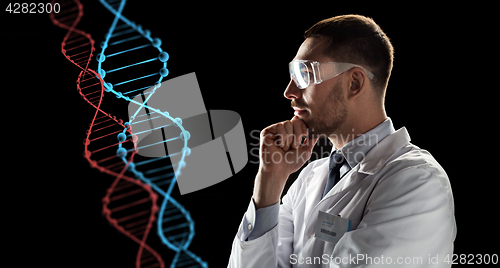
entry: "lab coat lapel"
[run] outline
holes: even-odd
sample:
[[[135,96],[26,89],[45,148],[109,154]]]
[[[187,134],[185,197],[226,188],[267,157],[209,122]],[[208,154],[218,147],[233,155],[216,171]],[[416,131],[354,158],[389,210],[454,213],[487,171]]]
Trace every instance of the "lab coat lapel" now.
[[[318,218],[318,212],[319,210],[327,212],[338,202],[343,199],[343,195],[337,195],[332,198],[325,199],[329,195],[331,195],[335,188],[339,186],[340,182],[332,188],[332,189],[322,200],[322,196],[326,182],[329,170],[329,161],[324,161],[326,162],[312,170],[315,172],[308,178],[305,195],[306,203],[304,214],[304,221],[303,230],[304,256],[315,256],[327,252],[332,252],[335,244],[331,243],[327,243],[314,237],[315,228]]]
[[[306,228],[309,226],[309,221],[314,219],[316,222],[315,216],[317,217],[317,215],[313,215],[311,214],[314,208],[318,203],[321,199],[326,183],[326,178],[328,174],[329,168],[329,160],[326,160],[324,163],[318,166],[313,169],[313,173],[308,179],[306,186],[305,196],[306,204],[304,212],[304,221]]]

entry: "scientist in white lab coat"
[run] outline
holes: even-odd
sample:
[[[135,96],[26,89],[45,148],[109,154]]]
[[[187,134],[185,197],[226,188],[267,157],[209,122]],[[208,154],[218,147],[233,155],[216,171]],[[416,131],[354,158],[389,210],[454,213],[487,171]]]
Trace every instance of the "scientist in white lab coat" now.
[[[357,15],[346,15],[326,19],[317,23],[304,33],[305,39],[289,66],[291,79],[284,93],[295,111],[292,119],[272,125],[262,130],[260,138],[260,163],[253,190],[253,194],[233,242],[228,267],[234,268],[249,267],[261,268],[294,267],[450,267],[456,230],[452,190],[446,173],[430,153],[410,143],[410,137],[405,127],[395,130],[391,121],[385,113],[384,102],[386,90],[393,64],[393,47],[388,37],[372,19]],[[320,136],[326,136],[334,145],[331,156],[311,162],[305,167],[282,198],[282,192],[289,175],[299,169],[310,158],[313,147]]]

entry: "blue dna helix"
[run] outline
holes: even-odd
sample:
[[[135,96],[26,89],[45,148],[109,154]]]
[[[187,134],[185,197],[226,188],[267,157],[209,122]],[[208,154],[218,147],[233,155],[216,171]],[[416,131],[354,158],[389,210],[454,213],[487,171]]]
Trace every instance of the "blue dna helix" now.
[[[162,111],[146,104],[160,86],[162,79],[168,75],[167,62],[169,58],[169,54],[161,49],[161,39],[151,37],[151,32],[134,23],[122,15],[126,0],[100,0],[101,4],[115,16],[107,34],[101,45],[102,50],[96,57],[98,64],[97,72],[104,83],[105,91],[113,94],[117,97],[138,105],[136,112],[131,116],[129,121],[124,123],[125,129],[117,135],[119,143],[116,153],[128,167],[127,171],[132,173],[135,178],[152,187],[157,193],[163,197],[157,220],[157,233],[163,244],[172,250],[176,252],[170,267],[208,267],[207,263],[203,261],[196,255],[188,250],[194,236],[194,223],[188,211],[177,201],[171,195],[172,191],[177,179],[181,174],[181,169],[186,166],[185,158],[192,152],[187,143],[191,135],[182,125],[182,120],[171,116],[167,111]],[[127,154],[159,143],[135,145],[133,149],[125,149],[122,144],[128,137],[137,142],[137,136],[151,134],[144,131],[140,133],[127,134],[127,130],[131,130],[134,124],[150,124],[149,120],[162,117],[170,122],[155,130],[158,135],[163,135],[163,144],[179,139],[183,141],[184,146],[180,152],[170,153],[165,157],[151,158],[136,156],[131,163],[126,160]],[[180,135],[167,138],[163,129],[170,127],[179,129]],[[181,160],[177,163],[170,163],[169,158],[175,154],[182,154]],[[105,62],[109,63],[111,57],[111,63],[116,62],[114,68],[106,70],[102,68]],[[151,69],[155,71],[137,77],[137,73]],[[137,95],[141,95],[143,103],[133,100]],[[146,114],[136,116],[141,109],[146,109]],[[174,165],[179,165],[175,172]],[[126,80],[121,81],[125,76]]]

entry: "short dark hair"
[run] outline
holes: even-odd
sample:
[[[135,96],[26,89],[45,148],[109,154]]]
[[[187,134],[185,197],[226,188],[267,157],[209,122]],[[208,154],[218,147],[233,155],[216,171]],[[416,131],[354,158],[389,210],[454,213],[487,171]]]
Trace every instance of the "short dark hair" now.
[[[329,39],[324,54],[339,62],[348,62],[361,65],[369,69],[376,77],[374,84],[377,91],[384,95],[392,69],[394,49],[388,37],[372,19],[361,15],[343,15],[330,18],[320,21],[304,32],[304,38],[315,37],[323,37]]]

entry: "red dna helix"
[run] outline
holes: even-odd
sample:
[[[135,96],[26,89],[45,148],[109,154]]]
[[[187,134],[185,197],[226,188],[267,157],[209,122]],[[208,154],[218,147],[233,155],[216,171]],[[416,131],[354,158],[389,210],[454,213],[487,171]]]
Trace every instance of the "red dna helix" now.
[[[148,184],[144,184],[130,176],[125,175],[128,166],[133,160],[135,154],[134,147],[134,140],[136,136],[132,134],[132,129],[130,125],[124,124],[122,119],[117,118],[101,109],[105,90],[101,76],[96,72],[88,67],[95,50],[94,41],[88,33],[75,28],[83,16],[83,6],[79,0],[52,0],[52,4],[59,3],[61,7],[60,13],[50,13],[50,18],[53,24],[67,31],[61,44],[62,54],[72,63],[81,70],[76,81],[78,92],[84,100],[94,108],[95,112],[84,140],[84,156],[92,167],[115,178],[103,200],[103,214],[112,226],[135,242],[139,245],[136,257],[135,266],[141,268],[165,267],[164,262],[159,254],[146,243],[155,219],[155,213],[159,210],[156,204],[157,196]],[[131,151],[124,162],[117,151],[120,147]],[[124,135],[122,141],[117,140],[117,135],[125,129],[129,135]]]

